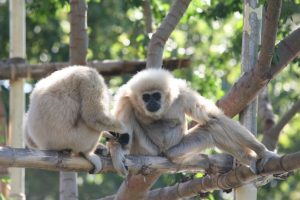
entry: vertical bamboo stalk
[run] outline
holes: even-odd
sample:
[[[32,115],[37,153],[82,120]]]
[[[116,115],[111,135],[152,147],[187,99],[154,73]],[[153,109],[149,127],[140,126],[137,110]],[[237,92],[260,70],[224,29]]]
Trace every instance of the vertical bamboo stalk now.
[[[257,59],[258,45],[260,42],[260,34],[261,26],[262,10],[260,6],[259,8],[257,0],[244,0],[244,24],[243,29],[242,52],[242,73],[249,71],[254,67]],[[242,124],[254,134],[257,135],[257,98],[252,101],[252,103],[245,108],[240,114],[240,120]],[[245,185],[234,190],[234,200],[241,200],[246,199],[257,200],[257,190],[256,186],[252,183]]]
[[[0,87],[0,141],[0,146],[6,146],[7,144],[7,116],[2,96],[2,91]],[[8,198],[9,192],[9,187],[8,183],[4,182],[0,182],[0,191],[2,195],[6,198]],[[8,168],[4,166],[0,166],[0,177],[6,177],[9,175],[8,172]]]
[[[71,26],[70,39],[69,58],[70,64],[75,65],[86,65],[86,57],[88,45],[87,26],[87,5],[85,0],[70,0],[71,7],[70,22]],[[60,172],[60,200],[77,200],[78,198],[77,176],[77,172]]]
[[[10,106],[9,119],[9,145],[16,147],[24,147],[24,143],[22,131],[23,120],[23,116],[25,111],[25,96],[23,91],[24,83],[24,79],[19,79],[17,80],[12,80],[10,83],[10,98],[9,102]],[[26,50],[25,30],[26,26],[25,17],[25,0],[10,0],[9,6],[10,12],[10,57],[19,57],[26,58]],[[25,199],[25,169],[10,169],[11,181],[11,186],[10,197],[13,199]],[[12,69],[12,75],[14,73]]]

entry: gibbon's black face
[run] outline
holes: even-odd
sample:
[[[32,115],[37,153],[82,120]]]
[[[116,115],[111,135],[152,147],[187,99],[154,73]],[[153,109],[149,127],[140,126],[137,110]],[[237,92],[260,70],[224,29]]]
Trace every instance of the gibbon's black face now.
[[[161,93],[157,91],[153,92],[147,92],[142,95],[142,98],[146,108],[149,112],[154,112],[158,111],[161,107]]]

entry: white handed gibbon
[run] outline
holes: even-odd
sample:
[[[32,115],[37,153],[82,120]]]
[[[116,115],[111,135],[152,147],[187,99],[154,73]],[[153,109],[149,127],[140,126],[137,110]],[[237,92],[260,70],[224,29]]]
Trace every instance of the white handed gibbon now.
[[[122,87],[118,90],[114,114],[117,119],[123,122],[129,132],[130,138],[128,145],[123,145],[123,148],[112,148],[111,155],[118,155],[113,157],[113,163],[116,169],[121,173],[126,174],[126,167],[123,163],[124,156],[122,154],[130,153],[132,155],[164,155],[174,162],[181,164],[192,159],[194,155],[209,147],[215,146],[229,153],[245,164],[251,166],[254,171],[256,170],[256,160],[261,159],[265,162],[276,154],[267,150],[265,146],[261,143],[244,127],[240,123],[233,120],[224,115],[222,111],[213,103],[188,87],[185,81],[174,77],[170,72],[162,69],[147,69],[138,73]],[[194,120],[200,124],[198,126],[188,131],[187,124],[186,115],[190,116]]]
[[[49,76],[39,81],[32,92],[30,98],[30,103],[25,122],[24,130],[26,141],[28,147],[43,150],[67,150],[84,155],[94,166],[92,173],[100,171],[102,167],[101,160],[94,152],[99,141],[100,133],[105,130],[121,133],[124,133],[124,126],[110,114],[109,109],[110,105],[108,89],[103,79],[95,69],[83,66],[71,66],[55,72]]]

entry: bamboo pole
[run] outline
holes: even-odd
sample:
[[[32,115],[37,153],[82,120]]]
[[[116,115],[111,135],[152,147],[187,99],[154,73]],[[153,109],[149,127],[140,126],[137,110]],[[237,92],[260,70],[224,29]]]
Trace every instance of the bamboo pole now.
[[[23,91],[24,83],[24,79],[16,79],[10,81],[10,98],[9,103],[10,107],[9,118],[9,136],[8,140],[9,144],[13,147],[24,147],[24,143],[22,131],[23,121],[23,117],[25,110],[25,96]],[[25,18],[25,0],[10,0],[9,4],[10,14],[10,57],[19,57],[26,58],[26,50],[25,29],[26,25]],[[25,169],[10,169],[11,185],[10,198],[15,199],[25,199]]]
[[[4,104],[3,100],[2,91],[0,87],[0,134],[1,140],[0,144],[1,146],[5,146],[7,142],[7,113],[6,113]],[[0,193],[6,198],[8,198],[9,192],[9,184],[6,182],[2,182],[1,180],[0,185]],[[7,167],[3,166],[0,166],[0,177],[5,177],[9,176]]]
[[[255,65],[257,59],[258,45],[260,42],[260,34],[261,26],[262,10],[260,6],[259,8],[257,0],[244,0],[244,23],[243,30],[242,53],[242,73],[245,73],[251,70]],[[257,96],[240,114],[240,119],[241,123],[255,135],[257,135]],[[256,200],[257,198],[257,190],[256,186],[252,183],[241,186],[241,187],[234,189],[234,199],[237,200],[247,199]]]

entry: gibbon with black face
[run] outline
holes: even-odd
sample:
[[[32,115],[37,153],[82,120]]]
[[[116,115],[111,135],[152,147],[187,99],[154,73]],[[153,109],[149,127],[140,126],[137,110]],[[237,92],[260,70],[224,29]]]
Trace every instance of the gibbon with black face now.
[[[111,154],[119,156],[113,156],[113,163],[116,169],[122,174],[126,174],[126,168],[123,163],[124,155],[128,153],[135,155],[165,155],[172,161],[179,164],[191,161],[195,155],[207,148],[215,146],[231,154],[244,164],[250,165],[255,172],[256,168],[256,160],[261,159],[265,162],[276,154],[267,150],[265,146],[261,143],[244,127],[237,122],[225,116],[221,110],[212,102],[197,93],[189,88],[184,80],[175,78],[170,72],[162,69],[148,69],[138,73],[122,87],[118,91],[114,113],[116,118],[123,122],[129,132],[129,143],[118,148],[112,148]],[[188,131],[186,116],[190,116],[193,120],[197,121],[199,125]]]
[[[105,130],[121,133],[124,133],[124,126],[109,113],[109,93],[103,79],[96,70],[88,67],[80,66],[71,66],[55,72],[49,76],[39,81],[35,86],[30,97],[30,103],[25,122],[24,130],[26,141],[28,147],[43,150],[70,150],[75,153],[79,153],[83,155],[94,165],[94,169],[92,173],[100,171],[102,167],[101,160],[94,152],[98,144],[101,132]]]

